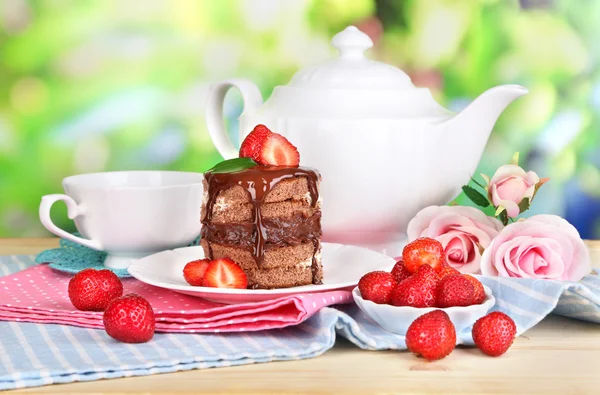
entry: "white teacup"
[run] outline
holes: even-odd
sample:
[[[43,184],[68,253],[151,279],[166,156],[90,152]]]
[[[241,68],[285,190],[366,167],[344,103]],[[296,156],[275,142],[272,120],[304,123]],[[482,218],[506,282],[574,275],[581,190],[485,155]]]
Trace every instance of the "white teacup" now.
[[[96,250],[106,251],[108,255],[104,265],[111,268],[126,268],[131,261],[156,252],[188,245],[201,233],[200,213],[203,196],[202,173],[159,171],[122,171],[78,175],[65,178],[62,183],[66,194],[43,195],[39,210],[40,222],[51,232],[60,237]],[[50,214],[51,205],[60,200],[64,201],[67,206],[69,219],[73,219],[78,230],[84,238],[75,236],[59,228],[51,221]]]

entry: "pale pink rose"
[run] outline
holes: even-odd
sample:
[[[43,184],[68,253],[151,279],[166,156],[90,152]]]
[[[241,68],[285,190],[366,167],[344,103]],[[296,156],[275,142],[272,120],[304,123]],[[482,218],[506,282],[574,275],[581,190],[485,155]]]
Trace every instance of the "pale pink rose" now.
[[[537,215],[525,220],[516,222],[505,227],[493,241],[484,253],[481,262],[482,275],[525,278],[578,281],[591,272],[591,261],[589,251],[580,237],[576,229],[568,222],[560,217],[553,215]]]
[[[480,269],[480,261],[481,257],[480,248],[487,248],[493,239],[503,227],[501,222],[494,218],[487,216],[481,211],[473,207],[459,206],[430,206],[421,210],[410,222],[407,230],[408,240],[412,241],[420,237],[429,237],[440,241],[446,253],[446,258],[449,265],[464,273],[478,273]]]
[[[514,218],[518,216],[520,212],[518,205],[525,198],[532,199],[535,192],[535,186],[541,181],[536,173],[532,171],[527,172],[518,165],[510,164],[500,166],[490,181],[488,189],[488,195],[494,206],[497,207],[501,206],[505,208],[508,216]]]

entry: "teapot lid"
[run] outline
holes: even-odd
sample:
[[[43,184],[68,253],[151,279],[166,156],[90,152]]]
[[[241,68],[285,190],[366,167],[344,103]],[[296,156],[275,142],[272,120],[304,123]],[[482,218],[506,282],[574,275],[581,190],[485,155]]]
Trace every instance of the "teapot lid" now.
[[[372,40],[364,33],[354,26],[350,26],[334,36],[331,42],[333,46],[339,50],[339,57],[318,65],[301,70],[294,75],[288,86],[307,88],[369,89],[390,89],[401,90],[416,89],[408,75],[401,70],[390,65],[365,58],[364,51],[373,46]]]

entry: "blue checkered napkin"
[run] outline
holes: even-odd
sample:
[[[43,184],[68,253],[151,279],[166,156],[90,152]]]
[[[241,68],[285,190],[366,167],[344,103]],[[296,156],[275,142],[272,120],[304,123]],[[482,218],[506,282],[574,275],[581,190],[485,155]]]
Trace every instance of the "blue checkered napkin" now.
[[[159,334],[149,343],[133,345],[116,342],[102,331],[61,325],[48,325],[14,322],[0,322],[0,390],[70,382],[145,375],[194,369],[316,357],[333,347],[337,335],[343,336],[361,348],[374,350],[405,349],[404,337],[386,332],[368,318],[354,305],[345,305],[338,308],[325,308],[308,320],[298,326],[246,334]],[[483,282],[492,289],[497,301],[496,309],[507,313],[517,322],[519,334],[530,328],[552,311],[566,316],[600,323],[600,275],[594,273],[579,283],[565,283],[537,280],[519,280],[496,278],[482,278]],[[33,265],[33,258],[28,256],[0,257],[0,275],[6,275]],[[473,344],[468,329],[459,334],[459,344]]]

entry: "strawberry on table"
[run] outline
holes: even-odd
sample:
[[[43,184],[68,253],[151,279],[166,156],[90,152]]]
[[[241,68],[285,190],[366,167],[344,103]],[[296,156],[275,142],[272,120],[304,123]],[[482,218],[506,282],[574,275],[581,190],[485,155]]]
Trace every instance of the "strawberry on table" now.
[[[111,271],[107,269],[98,270],[89,268],[79,272],[69,281],[68,290],[69,299],[75,308],[84,311],[103,311],[113,299],[122,296],[123,292],[123,286],[119,278]]]
[[[244,140],[241,145],[239,153],[239,157],[245,157],[249,158],[254,159],[258,156],[258,153],[263,142],[268,136],[272,134],[272,131],[268,129],[265,125],[259,124],[252,131]]]
[[[396,285],[396,282],[391,274],[383,271],[375,271],[366,274],[359,280],[358,287],[363,299],[371,301],[378,304],[385,304],[389,303],[391,293]]]
[[[209,259],[199,259],[187,263],[183,270],[183,274],[185,279],[187,283],[193,286],[198,286],[202,285],[202,281],[205,273],[209,265],[210,261]]]
[[[435,306],[436,300],[436,290],[438,286],[439,278],[431,266],[424,265],[419,268],[418,272],[398,284],[394,289],[391,295],[390,303],[395,306],[410,306],[420,308],[431,307]]]
[[[139,295],[133,294],[129,294],[113,300],[104,313],[103,317],[103,321],[107,334],[113,338],[122,342],[131,343],[141,343],[149,341],[153,338],[155,329],[155,319],[152,307],[148,301]]]
[[[464,273],[464,277],[471,282],[471,283],[474,287],[474,293],[473,300],[472,304],[482,304],[485,299],[485,290],[482,283],[476,278],[473,276]]]
[[[405,246],[402,253],[402,259],[407,270],[412,273],[416,273],[419,267],[423,265],[429,265],[437,271],[441,269],[445,261],[445,257],[443,248],[440,242],[434,239],[424,237],[413,241]]]
[[[492,312],[476,321],[472,330],[473,339],[476,345],[481,351],[490,356],[499,356],[503,354],[509,349],[513,342],[516,334],[516,326],[513,320],[507,315],[501,312]]]
[[[394,266],[391,272],[392,275],[397,283],[399,283],[406,279],[412,275],[412,273],[407,270],[401,258]]]
[[[206,287],[229,288],[246,289],[248,285],[246,273],[234,261],[228,258],[221,258],[211,261],[206,270],[202,282],[202,286]]]
[[[442,359],[451,353],[455,347],[456,341],[456,332],[454,326],[445,312],[441,310],[435,310],[418,317],[409,327],[406,334],[406,340],[407,348],[412,352],[430,361]]]
[[[475,291],[472,283],[461,274],[447,276],[440,280],[437,290],[436,301],[436,306],[443,308],[455,306],[467,306],[472,305]]]

